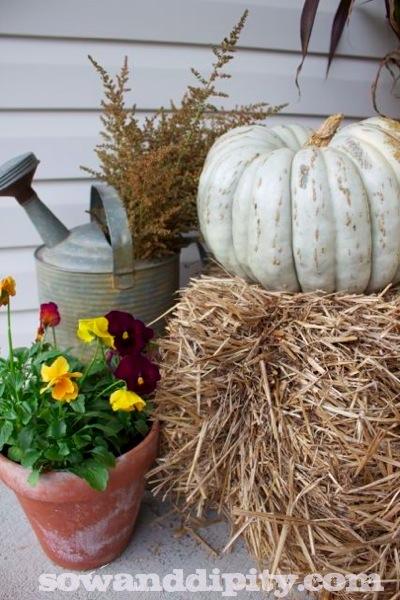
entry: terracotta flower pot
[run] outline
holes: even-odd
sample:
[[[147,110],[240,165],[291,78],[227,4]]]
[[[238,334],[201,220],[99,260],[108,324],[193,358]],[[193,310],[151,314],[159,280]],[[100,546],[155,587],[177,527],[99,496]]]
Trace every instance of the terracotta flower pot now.
[[[34,488],[27,483],[28,470],[0,455],[0,479],[13,490],[29,520],[44,551],[50,559],[60,566],[70,569],[82,570],[93,569],[110,562],[123,552],[130,540],[139,510],[145,486],[145,476],[156,457],[158,447],[159,427],[158,423],[154,423],[150,432],[140,444],[117,459],[117,465],[111,470],[107,489],[103,492],[95,491],[83,480],[68,472],[54,471],[42,475]]]

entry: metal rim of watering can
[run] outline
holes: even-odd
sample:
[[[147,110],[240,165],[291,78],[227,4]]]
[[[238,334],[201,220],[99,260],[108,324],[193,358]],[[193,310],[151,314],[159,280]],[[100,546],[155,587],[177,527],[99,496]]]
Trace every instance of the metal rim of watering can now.
[[[158,268],[162,264],[168,264],[179,259],[179,252],[177,252],[161,258],[157,259],[139,260],[134,262],[132,277],[134,278],[137,271],[153,269]],[[93,270],[89,273],[83,270],[73,270],[53,265],[42,259],[41,253],[46,246],[41,244],[34,253],[35,259],[51,268],[53,268],[60,271],[88,276],[93,275],[105,274],[105,271],[97,271]]]
[[[113,266],[114,286],[118,289],[126,289],[134,286],[134,275],[133,242],[124,205],[118,194],[114,188],[105,184],[95,184],[91,186],[90,207],[91,222],[96,221],[96,212],[104,210],[106,224],[110,238],[110,243],[113,254]]]

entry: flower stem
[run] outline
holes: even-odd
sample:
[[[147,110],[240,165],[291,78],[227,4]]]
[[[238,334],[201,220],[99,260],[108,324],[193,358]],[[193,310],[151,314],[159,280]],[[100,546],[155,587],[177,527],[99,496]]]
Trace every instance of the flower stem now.
[[[52,327],[53,344],[54,348],[58,349],[57,348],[57,342],[55,328],[56,327]]]
[[[13,383],[15,395],[17,401],[19,404],[19,392],[17,388],[16,375],[15,371],[14,356],[14,352],[12,336],[11,317],[11,313],[10,298],[7,305],[7,322],[8,336],[9,358],[10,372],[11,372]]]
[[[98,338],[96,341],[96,348],[93,356],[92,359],[85,370],[82,377],[79,382],[81,386],[88,376],[97,359],[97,358],[101,344],[100,340]]]
[[[103,345],[103,344],[101,344],[102,357],[103,357],[104,363],[106,366],[107,362],[105,349]]]
[[[114,388],[119,389],[119,388],[124,389],[122,388],[127,386],[121,386],[121,383],[125,383],[121,380],[117,380],[115,381],[104,389],[101,393],[103,395],[107,392]]]
[[[14,354],[11,324],[11,314],[10,299],[7,305],[7,320],[8,336],[9,358],[10,369],[15,381],[15,375]]]

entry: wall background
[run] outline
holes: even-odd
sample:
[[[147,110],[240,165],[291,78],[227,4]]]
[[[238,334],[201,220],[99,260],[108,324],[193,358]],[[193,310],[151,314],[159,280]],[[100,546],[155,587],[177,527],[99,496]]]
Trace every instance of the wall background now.
[[[33,150],[41,161],[37,174],[36,189],[39,195],[69,227],[86,221],[90,182],[78,165],[95,166],[93,148],[98,140],[101,85],[86,56],[91,54],[112,73],[118,71],[124,56],[128,56],[133,73],[131,98],[143,116],[174,99],[178,101],[191,78],[190,66],[206,72],[212,60],[210,45],[220,42],[247,7],[250,11],[249,21],[240,41],[240,49],[230,69],[233,77],[223,88],[231,94],[231,101],[224,106],[264,100],[273,104],[290,103],[284,114],[274,118],[276,122],[293,120],[315,126],[329,113],[343,111],[349,121],[373,114],[369,88],[380,58],[395,45],[395,39],[384,19],[383,2],[377,1],[357,6],[339,49],[340,58],[333,62],[329,79],[324,80],[330,27],[336,2],[323,0],[310,47],[311,54],[304,66],[301,78],[302,95],[299,99],[294,82],[295,72],[300,59],[299,23],[302,0],[95,0],[0,0],[0,163],[20,153]],[[36,327],[37,294],[34,269],[33,252],[40,240],[33,227],[14,199],[2,198],[0,202],[0,276],[13,273],[18,283],[18,295],[14,301],[16,341],[18,345],[29,342]],[[396,100],[389,95],[390,82],[386,80],[380,94],[384,107],[394,115],[397,111]],[[5,341],[5,312],[0,315],[0,353]],[[187,268],[196,257],[190,251],[182,258]]]

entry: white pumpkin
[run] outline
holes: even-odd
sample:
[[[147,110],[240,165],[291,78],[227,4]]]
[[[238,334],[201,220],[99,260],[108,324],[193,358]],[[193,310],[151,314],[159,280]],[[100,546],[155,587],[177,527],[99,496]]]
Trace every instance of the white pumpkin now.
[[[236,128],[221,136],[210,150],[200,178],[198,196],[198,212],[201,231],[209,248],[216,258],[228,271],[259,283],[269,290],[310,291],[320,289],[330,292],[340,290],[358,293],[380,290],[390,283],[400,282],[400,124],[377,116],[336,130],[343,116],[334,114],[310,139],[310,130],[300,125],[282,125],[270,128],[259,125]]]

